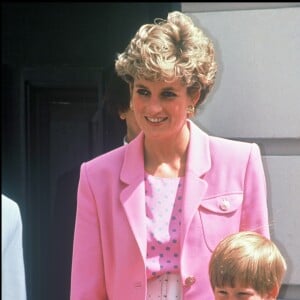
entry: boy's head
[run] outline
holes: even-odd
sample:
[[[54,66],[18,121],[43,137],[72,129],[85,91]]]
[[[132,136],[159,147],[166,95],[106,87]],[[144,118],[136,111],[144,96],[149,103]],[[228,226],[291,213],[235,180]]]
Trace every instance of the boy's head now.
[[[279,250],[273,242],[260,234],[253,232],[245,231],[234,234],[228,236],[220,242],[212,254],[209,266],[209,273],[211,285],[215,295],[215,299],[276,299],[284,276],[286,271],[286,262]]]

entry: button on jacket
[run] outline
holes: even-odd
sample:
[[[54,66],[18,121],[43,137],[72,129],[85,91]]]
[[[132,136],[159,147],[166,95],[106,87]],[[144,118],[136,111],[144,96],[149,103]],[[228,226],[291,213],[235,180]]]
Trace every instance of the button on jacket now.
[[[74,240],[71,285],[71,300],[146,300],[147,279],[145,265],[147,242],[145,203],[144,165],[143,154],[143,133],[140,133],[131,143],[113,150],[82,164],[78,189],[77,211]],[[254,143],[247,143],[209,136],[188,119],[190,138],[184,183],[184,190],[181,233],[181,248],[180,267],[184,300],[210,300],[214,298],[209,282],[208,265],[211,254],[218,242],[227,235],[242,230],[252,230],[269,237],[268,217],[264,171],[258,146]]]

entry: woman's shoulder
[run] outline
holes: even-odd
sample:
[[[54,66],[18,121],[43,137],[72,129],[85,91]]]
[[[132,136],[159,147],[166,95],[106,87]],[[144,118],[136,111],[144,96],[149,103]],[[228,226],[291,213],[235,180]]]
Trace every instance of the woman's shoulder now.
[[[219,155],[237,158],[240,157],[244,157],[246,158],[253,153],[260,155],[260,151],[259,147],[255,142],[239,140],[213,136],[209,136],[209,141],[211,153],[219,154]]]
[[[219,160],[227,163],[231,161],[234,162],[246,162],[251,155],[258,157],[260,156],[260,148],[256,143],[249,140],[245,141],[241,140],[222,137],[207,133],[197,126],[191,122],[190,123],[193,141],[193,148],[200,149],[200,151],[205,157],[209,157],[214,160]],[[193,151],[194,155],[198,155],[199,151]]]
[[[95,184],[99,184],[99,178],[103,182],[112,178],[113,178],[119,174],[121,170],[126,146],[122,146],[102,154],[82,163],[80,167],[80,177],[84,177],[89,178],[90,182],[94,182]]]
[[[88,168],[94,168],[105,167],[107,166],[112,167],[122,163],[125,151],[126,145],[121,145],[123,146],[118,147],[107,152],[101,154],[87,161],[83,162],[82,166],[83,165],[84,165]]]
[[[209,137],[211,144],[218,146],[234,148],[244,148],[246,149],[253,146],[254,143],[249,141],[244,141],[241,139],[228,138],[217,136],[209,135]]]

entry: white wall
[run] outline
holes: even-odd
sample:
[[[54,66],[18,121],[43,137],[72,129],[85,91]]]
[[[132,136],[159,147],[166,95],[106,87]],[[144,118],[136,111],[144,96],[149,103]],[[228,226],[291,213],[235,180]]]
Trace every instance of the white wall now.
[[[200,109],[195,120],[198,125],[209,133],[230,138],[257,142],[261,147],[267,180],[270,221],[272,237],[287,259],[288,265],[288,272],[284,282],[289,286],[300,288],[300,241],[299,235],[300,221],[300,7],[300,3],[293,7],[285,7],[283,3],[279,3],[277,7],[264,8],[260,6],[255,10],[255,3],[243,8],[242,3],[235,5],[224,2],[222,8],[215,3],[186,3],[182,3],[182,11],[189,14],[214,42],[219,69],[215,86],[205,103]],[[293,299],[300,299],[300,289],[297,289],[298,296],[292,295]]]

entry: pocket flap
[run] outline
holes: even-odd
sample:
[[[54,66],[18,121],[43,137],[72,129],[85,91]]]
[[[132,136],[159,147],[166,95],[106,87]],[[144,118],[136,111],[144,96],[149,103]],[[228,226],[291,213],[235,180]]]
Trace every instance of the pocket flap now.
[[[243,195],[242,193],[239,193],[235,194],[230,194],[222,195],[202,200],[200,205],[200,209],[203,208],[207,210],[215,213],[224,214],[231,213],[235,211],[241,206],[243,199]]]

